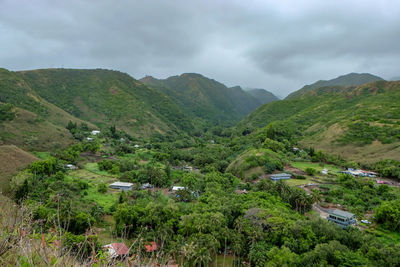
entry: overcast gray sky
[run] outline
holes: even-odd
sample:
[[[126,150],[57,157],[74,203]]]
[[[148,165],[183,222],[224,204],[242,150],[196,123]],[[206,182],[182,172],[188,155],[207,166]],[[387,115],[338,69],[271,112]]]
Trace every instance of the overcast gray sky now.
[[[108,68],[126,72],[138,79],[146,75],[162,78],[187,72],[197,72],[231,86],[264,88],[282,96],[316,80],[333,78],[351,72],[369,72],[387,79],[400,74],[400,1],[396,0],[276,0],[272,1],[232,0],[92,0],[0,0],[0,67],[16,70],[54,67],[77,68]]]

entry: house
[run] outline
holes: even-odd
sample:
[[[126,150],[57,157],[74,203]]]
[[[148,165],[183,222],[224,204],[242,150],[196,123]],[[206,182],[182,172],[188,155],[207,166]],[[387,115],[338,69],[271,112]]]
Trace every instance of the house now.
[[[74,170],[78,169],[78,167],[72,164],[67,164],[63,167],[66,169],[70,170]]]
[[[366,171],[358,169],[348,168],[348,170],[346,171],[341,171],[340,173],[344,174],[348,174],[353,176],[366,177],[375,178],[377,175],[377,173],[370,171]]]
[[[392,183],[388,181],[382,180],[376,180],[377,184],[381,184],[392,185]]]
[[[109,254],[110,254],[112,258],[120,257],[124,257],[129,255],[129,250],[125,244],[123,243],[112,243],[104,246],[103,247],[105,250],[106,248]]]
[[[186,188],[187,187],[179,186],[173,186],[172,189],[172,191],[185,190]]]
[[[87,137],[86,140],[89,141],[93,141],[94,139],[90,137]]]
[[[247,194],[248,193],[246,189],[242,190],[235,190],[235,193],[240,195],[243,194]]]
[[[184,165],[186,166],[183,166],[183,170],[188,171],[193,171],[193,167],[188,165]]]
[[[92,136],[93,135],[97,135],[100,134],[100,131],[98,130],[95,130],[91,131]]]
[[[274,174],[270,176],[270,179],[274,181],[282,180],[286,180],[290,179],[292,175],[290,174],[284,173],[280,173],[278,174]]]
[[[109,187],[114,189],[118,189],[122,191],[131,191],[132,189],[133,183],[121,182],[115,182],[111,184],[110,183]]]
[[[135,143],[134,148],[139,148],[140,146],[136,144]]]
[[[322,174],[327,175],[328,174],[328,170],[327,169],[323,169],[321,172]]]
[[[146,252],[150,252],[149,253],[156,251],[158,248],[157,243],[153,241],[145,245]]]
[[[336,209],[330,213],[329,214],[327,218],[327,220],[331,221],[335,223],[339,226],[345,229],[346,229],[351,225],[356,224],[357,221],[356,218],[355,214],[348,212]]]
[[[141,188],[144,189],[153,188],[153,186],[149,183],[144,183],[146,184],[142,184]]]

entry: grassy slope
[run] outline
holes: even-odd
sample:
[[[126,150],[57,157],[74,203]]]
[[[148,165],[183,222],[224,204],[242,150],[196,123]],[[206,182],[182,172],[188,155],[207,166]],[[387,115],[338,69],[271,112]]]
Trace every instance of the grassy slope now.
[[[363,85],[356,87],[326,87],[311,91],[296,99],[290,99],[274,102],[261,107],[251,114],[240,123],[238,127],[261,128],[274,121],[281,121],[294,122],[302,134],[300,143],[304,146],[311,146],[332,153],[340,154],[349,159],[364,162],[369,162],[384,158],[391,158],[400,160],[400,137],[399,133],[400,125],[400,82],[390,82],[381,81]],[[359,122],[364,123],[366,128],[357,128]]]
[[[72,137],[65,127],[70,120],[79,124],[83,121],[75,117],[40,97],[17,73],[8,71],[4,69],[0,69],[0,102],[12,104],[16,106],[16,118],[11,121],[5,121],[0,124],[0,143],[9,144],[13,144],[25,149],[32,150],[49,150],[61,146],[65,146],[73,142]],[[88,123],[92,127],[96,126]]]
[[[21,169],[27,166],[34,161],[39,159],[27,152],[15,146],[11,145],[2,145],[0,148],[0,162],[1,160],[0,169],[0,191],[7,191],[11,176],[17,173]]]
[[[120,72],[100,69],[92,70],[57,69],[46,69],[42,70],[26,71],[18,73],[41,97],[79,118],[92,122],[100,126],[113,124],[133,135],[143,134],[148,136],[156,132],[164,133],[170,130],[189,130],[193,128],[186,117],[170,99],[158,91],[149,88],[126,74]]]

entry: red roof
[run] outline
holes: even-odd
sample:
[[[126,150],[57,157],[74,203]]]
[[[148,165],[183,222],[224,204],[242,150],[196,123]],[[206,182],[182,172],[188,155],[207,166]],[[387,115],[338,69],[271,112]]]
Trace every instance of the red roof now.
[[[148,252],[152,252],[156,250],[157,250],[157,246],[156,242],[150,242],[149,244],[145,245],[146,251]]]
[[[113,243],[111,244],[114,249],[118,255],[125,255],[129,254],[129,250],[125,244],[123,243]]]

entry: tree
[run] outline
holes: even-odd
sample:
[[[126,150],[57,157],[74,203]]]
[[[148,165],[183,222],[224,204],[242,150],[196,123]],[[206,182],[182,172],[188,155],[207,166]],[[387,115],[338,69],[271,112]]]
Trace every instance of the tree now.
[[[105,194],[108,190],[108,188],[106,184],[104,183],[100,183],[98,186],[98,192]]]

